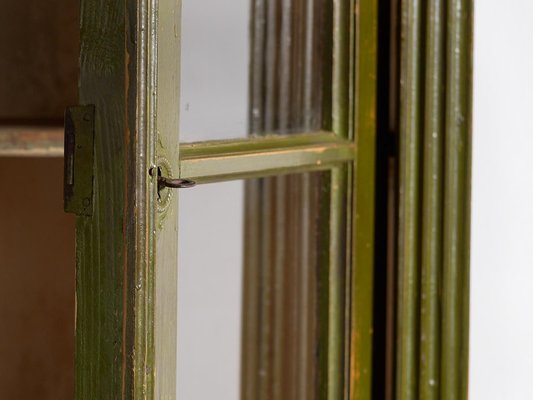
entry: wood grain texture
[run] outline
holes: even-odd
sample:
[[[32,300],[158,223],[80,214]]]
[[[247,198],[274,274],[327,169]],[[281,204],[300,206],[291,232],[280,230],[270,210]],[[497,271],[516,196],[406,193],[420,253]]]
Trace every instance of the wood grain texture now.
[[[94,168],[94,213],[92,217],[76,217],[76,293],[77,307],[76,330],[76,400],[122,399],[131,398],[132,373],[131,358],[133,348],[128,313],[128,284],[132,279],[126,267],[126,226],[130,222],[126,210],[126,196],[127,144],[129,140],[125,118],[126,106],[125,87],[126,75],[125,32],[126,14],[125,5],[123,1],[83,0],[81,7],[80,104],[95,104],[95,164],[86,168]]]
[[[172,400],[176,399],[177,315],[178,232],[178,190],[174,194],[166,208],[156,201],[151,204],[157,212],[149,225],[149,229],[155,230],[154,289],[153,333],[154,339],[154,398],[160,400]],[[177,176],[179,169],[179,114],[181,30],[181,0],[158,0],[157,25],[152,28],[157,34],[157,42],[152,44],[152,51],[157,51],[157,63],[152,59],[155,77],[152,78],[156,85],[157,101],[153,106],[153,123],[151,132],[154,159],[150,160],[155,163],[165,159],[169,166],[168,176]],[[153,187],[151,199],[157,198]],[[147,93],[153,93],[153,89]]]
[[[18,125],[20,126],[0,126],[0,156],[33,157],[61,157],[63,154],[63,127],[57,126],[30,126]]]
[[[179,69],[179,3],[172,1],[119,1],[83,0],[82,6],[81,67],[80,102],[96,105],[94,182],[95,188],[94,217],[77,219],[77,284],[78,303],[77,344],[77,399],[175,399],[177,251],[176,197],[167,191],[160,198],[170,198],[169,205],[158,202],[156,178],[150,175],[149,170],[159,164],[169,177],[178,172],[178,147],[177,124]]]
[[[67,105],[75,104],[77,100],[77,89],[79,46],[79,1],[75,0],[24,0],[3,2],[0,17],[0,55],[0,77],[0,120],[51,120],[59,122],[63,120],[63,111]]]
[[[1,157],[0,162],[0,180],[2,184],[0,200],[0,317],[2,328],[0,332],[0,399],[35,400],[72,400],[74,393],[74,267],[75,262],[74,243],[74,217],[63,212],[62,184],[63,164],[62,159]]]

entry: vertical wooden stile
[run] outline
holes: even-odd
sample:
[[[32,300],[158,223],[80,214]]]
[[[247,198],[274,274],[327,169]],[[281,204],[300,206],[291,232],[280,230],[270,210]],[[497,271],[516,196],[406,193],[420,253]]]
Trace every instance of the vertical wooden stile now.
[[[468,322],[469,226],[471,127],[471,14],[472,2],[468,0],[426,1],[410,0],[402,3],[402,53],[401,78],[399,208],[400,222],[398,239],[399,253],[399,283],[397,375],[397,399],[445,400],[467,399]]]
[[[351,205],[348,218],[351,222],[351,240],[352,250],[350,256],[351,273],[350,280],[351,289],[350,294],[351,301],[350,332],[350,358],[348,386],[348,399],[353,400],[371,400],[372,394],[373,302],[375,198],[376,160],[376,112],[378,25],[378,2],[374,0],[356,0],[352,5],[353,24],[350,45],[354,61],[350,68],[353,75],[352,111],[350,117],[352,127],[352,135],[357,151],[351,174]]]
[[[471,126],[472,6],[472,0],[449,0],[447,11],[447,66],[445,161],[443,256],[443,268],[442,305],[443,309],[442,332],[441,400],[465,400],[468,395],[468,337],[469,271],[470,195]]]
[[[109,399],[175,399],[176,279],[177,254],[176,249],[176,196],[167,192],[165,205],[158,200],[156,178],[149,171],[161,164],[166,174],[178,173],[177,103],[179,94],[179,2],[166,0],[117,1],[81,0],[80,103],[95,105],[95,163],[85,168],[94,170],[94,213],[92,217],[78,217],[76,228],[76,288],[77,308],[76,331],[76,398],[80,400]]]
[[[418,0],[408,0],[402,4],[402,46],[400,102],[399,199],[399,236],[398,257],[399,287],[398,310],[397,316],[398,326],[397,381],[396,397],[401,400],[416,400],[418,396],[419,323],[420,281],[420,264],[421,172],[421,161],[423,101],[423,89],[422,54],[420,50],[423,46],[423,12],[422,2]]]
[[[126,298],[128,271],[125,257],[126,249],[125,227],[123,219],[126,208],[125,178],[127,169],[127,146],[124,140],[127,133],[125,117],[127,105],[125,84],[126,80],[126,53],[124,47],[126,31],[126,14],[125,3],[120,1],[82,0],[81,5],[81,42],[79,99],[81,104],[95,104],[95,138],[94,165],[85,168],[94,168],[94,214],[90,217],[81,216],[76,218],[76,348],[75,365],[76,371],[75,392],[76,400],[102,399],[111,397],[121,399],[131,395],[132,386],[130,332],[127,316],[131,308]],[[108,18],[101,18],[105,12]]]
[[[445,55],[445,5],[443,0],[430,0],[427,7],[425,70],[425,96],[423,146],[423,183],[421,249],[420,350],[420,397],[426,400],[435,400],[439,399],[440,375],[441,282],[442,272],[443,173],[444,125],[445,110],[444,97],[446,60]]]

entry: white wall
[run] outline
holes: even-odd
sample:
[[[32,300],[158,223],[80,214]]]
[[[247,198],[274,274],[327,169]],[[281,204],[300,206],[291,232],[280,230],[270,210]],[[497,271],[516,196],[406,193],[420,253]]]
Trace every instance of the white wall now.
[[[533,400],[533,125],[533,0],[484,0],[475,2],[474,81],[474,120],[471,270],[470,400]]]

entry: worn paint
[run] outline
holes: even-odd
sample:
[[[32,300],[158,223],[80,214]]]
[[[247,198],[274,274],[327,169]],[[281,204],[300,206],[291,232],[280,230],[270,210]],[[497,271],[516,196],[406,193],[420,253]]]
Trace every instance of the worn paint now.
[[[81,400],[114,398],[119,399],[125,398],[131,387],[128,370],[129,360],[133,350],[127,343],[128,323],[124,294],[126,286],[124,269],[127,240],[124,235],[125,179],[124,172],[126,168],[124,135],[125,129],[124,111],[126,107],[125,83],[125,16],[124,1],[83,0],[81,7],[80,104],[95,104],[94,212],[91,217],[77,217],[76,224],[76,399]]]
[[[292,173],[300,171],[330,168],[337,164],[351,160],[355,157],[355,153],[353,143],[326,132],[313,134],[283,135],[275,135],[250,139],[208,142],[193,144],[185,144],[181,146],[180,178],[201,182],[217,180],[238,179],[261,176]]]

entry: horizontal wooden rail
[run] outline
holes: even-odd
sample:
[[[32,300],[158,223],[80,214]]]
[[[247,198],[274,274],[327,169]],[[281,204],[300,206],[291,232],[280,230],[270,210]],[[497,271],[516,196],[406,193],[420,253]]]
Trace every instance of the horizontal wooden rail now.
[[[33,157],[62,157],[63,153],[63,126],[0,126],[0,156]]]
[[[317,132],[315,133],[288,135],[274,135],[224,141],[213,141],[185,144],[180,146],[180,178],[193,180],[199,183],[237,179],[249,178],[279,174],[328,169],[334,165],[355,159],[355,147],[353,143],[329,132]]]

